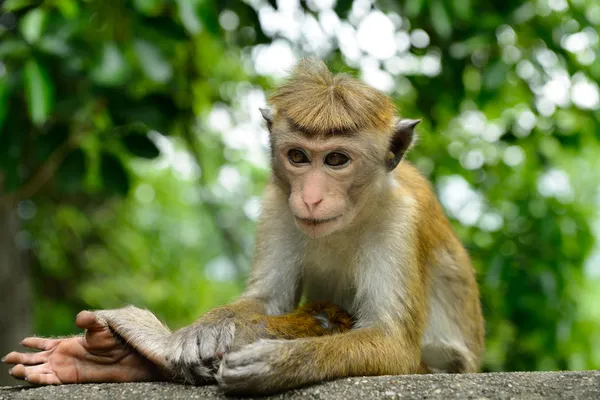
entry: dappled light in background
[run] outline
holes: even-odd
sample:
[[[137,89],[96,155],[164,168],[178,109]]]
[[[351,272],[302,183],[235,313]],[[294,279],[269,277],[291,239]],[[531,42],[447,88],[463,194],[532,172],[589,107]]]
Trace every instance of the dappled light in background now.
[[[478,271],[487,323],[487,370],[525,369],[600,368],[600,348],[594,344],[600,332],[600,213],[600,160],[600,60],[599,46],[600,7],[595,0],[453,1],[296,0],[231,2],[182,0],[170,3],[154,0],[114,2],[63,0],[37,7],[18,0],[6,0],[0,22],[0,181],[0,198],[17,194],[14,210],[21,224],[14,236],[14,247],[30,254],[37,332],[50,335],[72,333],[74,313],[81,308],[105,308],[130,303],[150,308],[174,326],[184,325],[209,308],[226,302],[238,294],[251,261],[255,223],[260,212],[260,195],[269,174],[269,138],[258,108],[265,105],[268,91],[283,79],[297,60],[307,55],[322,57],[336,71],[356,74],[369,84],[393,96],[402,116],[422,119],[419,142],[408,158],[430,179]],[[30,186],[38,170],[60,150],[66,153],[47,184]]]

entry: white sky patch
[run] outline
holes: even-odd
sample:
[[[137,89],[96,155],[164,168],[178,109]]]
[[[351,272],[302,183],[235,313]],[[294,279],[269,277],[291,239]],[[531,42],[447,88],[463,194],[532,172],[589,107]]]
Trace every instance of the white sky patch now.
[[[240,192],[241,187],[243,183],[242,177],[238,169],[231,165],[226,165],[220,168],[217,180],[220,186],[230,193]]]
[[[383,92],[390,93],[394,88],[394,80],[391,74],[380,69],[377,61],[368,57],[364,57],[361,62],[361,78],[368,84]]]
[[[554,103],[547,99],[543,97],[538,97],[536,100],[536,108],[541,115],[548,117],[552,116],[555,112],[556,110],[556,106]]]
[[[417,48],[425,48],[430,44],[430,40],[429,36],[424,30],[420,29],[415,29],[410,35],[410,40],[413,46]]]
[[[410,35],[405,31],[399,31],[395,34],[396,46],[397,48],[399,53],[402,53],[407,51],[410,49],[411,43]]]
[[[430,52],[421,58],[420,67],[421,72],[425,75],[431,77],[437,76],[441,71],[441,57],[439,53],[435,52]]]
[[[503,156],[503,160],[506,165],[513,167],[520,165],[524,161],[526,156],[525,152],[521,147],[517,145],[507,147],[504,151]]]
[[[373,1],[371,0],[354,0],[352,4],[351,10],[348,16],[348,20],[355,26],[357,26],[363,18],[367,15],[371,8]]]
[[[467,152],[463,156],[460,161],[462,166],[467,169],[472,170],[478,169],[482,167],[485,160],[484,153],[478,149],[474,149]]]
[[[368,54],[378,59],[382,60],[390,58],[397,52],[397,48],[394,34],[395,28],[393,23],[389,17],[380,11],[376,10],[369,13],[359,24],[357,32],[357,39],[360,48]]]
[[[572,53],[576,53],[580,52],[584,50],[590,46],[590,42],[588,36],[583,32],[578,32],[573,34],[565,36],[561,41],[562,47]]]
[[[442,178],[438,185],[440,194],[440,199],[445,208],[450,214],[464,225],[473,226],[479,220],[482,215],[484,206],[483,196],[472,188],[468,182],[461,176],[457,175]]]
[[[221,132],[225,132],[231,129],[232,125],[232,118],[227,106],[221,103],[216,103],[213,107],[210,112],[208,118],[208,123],[211,129]]]
[[[505,130],[502,125],[496,122],[492,122],[487,124],[481,135],[484,140],[491,143],[497,142],[503,134],[504,134]]]
[[[533,51],[533,55],[542,66],[547,69],[552,69],[557,66],[558,62],[558,58],[556,54],[550,50],[546,48],[539,48]]]
[[[504,223],[503,217],[499,213],[493,212],[486,212],[480,219],[478,223],[479,228],[485,231],[494,232],[499,230],[503,227]]]
[[[337,0],[308,0],[307,3],[310,8],[316,11],[319,10],[331,10],[334,5],[335,5],[336,1]]]
[[[536,124],[537,118],[533,112],[529,110],[526,110],[518,114],[517,120],[517,124],[519,128],[524,132],[521,133],[528,133],[534,128]]]
[[[556,12],[560,12],[564,11],[568,9],[568,4],[566,0],[547,0],[548,5],[550,9]]]
[[[200,169],[196,162],[186,150],[179,150],[174,152],[170,160],[171,167],[176,175],[182,179],[189,180],[194,180],[198,178],[200,173]]]
[[[239,18],[236,13],[230,10],[224,10],[219,17],[219,22],[222,27],[226,30],[231,31],[235,30],[239,25]]]
[[[288,41],[281,39],[277,39],[269,45],[260,45],[253,48],[252,54],[256,71],[259,75],[266,76],[275,76],[281,78],[286,76],[296,63],[297,59]]]
[[[560,107],[567,107],[570,103],[570,94],[571,82],[569,74],[563,70],[556,70],[551,73],[552,78],[542,86],[540,93],[543,97],[549,100],[557,106]]]
[[[515,32],[511,26],[507,25],[501,25],[496,31],[496,35],[498,43],[503,46],[508,46],[516,44],[517,36]]]
[[[465,131],[471,134],[476,135],[480,135],[485,129],[487,120],[485,115],[483,112],[476,110],[470,110],[462,113],[460,120],[462,126]]]
[[[562,202],[568,202],[572,200],[574,196],[574,192],[571,186],[569,178],[566,172],[559,169],[553,168],[540,176],[537,181],[537,189],[540,194],[545,197],[553,197]]]
[[[243,207],[245,215],[251,220],[254,221],[258,220],[260,213],[262,210],[262,202],[260,197],[254,196],[256,197],[252,197],[245,202]]]
[[[362,54],[357,42],[356,37],[356,32],[354,28],[350,24],[346,22],[342,22],[336,32],[336,34],[339,46],[342,53],[348,63],[356,65],[360,60]]]
[[[324,57],[333,50],[332,45],[326,33],[321,28],[321,26],[315,17],[309,14],[305,17],[302,29],[304,41],[303,42],[303,47],[304,51],[310,54],[314,54],[320,57]]]
[[[152,203],[155,197],[155,191],[153,187],[147,183],[143,183],[138,186],[135,191],[135,197],[138,202],[143,204],[147,204]]]
[[[576,76],[572,87],[571,88],[571,101],[578,107],[582,109],[598,109],[600,102],[600,95],[598,86],[596,83],[589,80],[583,76]]]
[[[229,258],[222,256],[209,261],[205,266],[204,271],[205,277],[210,280],[220,282],[230,282],[236,278],[236,270],[234,265]]]
[[[337,14],[331,8],[326,10],[322,11],[318,14],[318,19],[322,29],[329,37],[335,36],[336,31],[339,27],[341,22]]]

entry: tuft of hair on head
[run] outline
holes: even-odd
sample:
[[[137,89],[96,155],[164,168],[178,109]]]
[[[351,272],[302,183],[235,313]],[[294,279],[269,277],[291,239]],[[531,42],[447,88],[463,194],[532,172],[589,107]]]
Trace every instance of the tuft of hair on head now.
[[[280,86],[269,98],[269,103],[276,108],[278,116],[282,114],[301,130],[314,134],[325,133],[352,133],[366,130],[370,130],[389,133],[393,126],[396,115],[395,105],[388,96],[353,77],[346,74],[333,75],[323,61],[315,58],[305,58],[298,62],[287,81]]]

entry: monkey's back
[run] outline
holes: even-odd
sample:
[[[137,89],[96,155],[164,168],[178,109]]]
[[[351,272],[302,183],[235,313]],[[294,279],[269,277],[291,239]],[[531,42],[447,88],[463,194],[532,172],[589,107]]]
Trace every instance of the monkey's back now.
[[[453,229],[428,180],[410,163],[402,161],[395,172],[395,177],[399,185],[397,190],[406,191],[414,198],[417,209],[416,218],[416,237],[419,263],[422,273],[429,289],[429,312],[427,326],[424,338],[423,354],[424,360],[432,369],[451,370],[447,372],[469,372],[478,370],[484,347],[484,323],[475,273],[468,254]],[[443,342],[468,354],[466,363],[456,364],[456,360],[448,359],[445,363],[439,362],[440,353],[453,354],[446,348],[438,348]],[[437,351],[426,353],[428,344]],[[444,368],[434,368],[439,366],[444,363]]]

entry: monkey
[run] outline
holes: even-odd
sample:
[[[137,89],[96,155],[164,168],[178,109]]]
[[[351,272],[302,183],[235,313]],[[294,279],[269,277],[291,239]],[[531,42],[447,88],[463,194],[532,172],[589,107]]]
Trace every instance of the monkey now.
[[[35,353],[11,352],[1,360],[15,366],[10,372],[16,379],[25,379],[34,384],[103,383],[157,381],[185,381],[184,377],[178,376],[170,370],[164,356],[159,353],[145,353],[145,346],[138,347],[135,339],[142,333],[146,340],[153,340],[159,342],[159,348],[166,348],[171,331],[149,311],[130,306],[118,310],[82,311],[76,316],[76,325],[85,330],[85,335],[67,338],[51,339],[36,337],[25,338],[22,342],[23,346],[42,351]],[[242,322],[244,334],[235,336],[231,349],[235,349],[262,339],[294,339],[338,333],[349,330],[352,326],[352,318],[337,305],[318,302],[300,307],[290,313],[273,317],[262,314],[251,315]],[[216,371],[223,354],[217,354],[211,366],[206,366],[206,383],[210,382],[208,370]],[[127,337],[128,332],[135,334],[136,338]]]
[[[416,128],[420,120],[400,117],[391,98],[349,74],[333,74],[321,60],[310,58],[299,61],[288,78],[268,98],[269,107],[259,109],[269,131],[271,174],[263,195],[252,268],[245,290],[236,301],[203,314],[197,321],[166,336],[152,321],[152,317],[137,313],[132,321],[115,309],[101,315],[129,344],[185,382],[198,383],[215,378],[221,390],[229,394],[268,394],[341,377],[445,372],[459,373],[478,372],[484,349],[484,324],[475,272],[467,253],[450,224],[428,180],[404,157],[417,140]],[[236,338],[250,336],[247,322],[253,315],[278,316],[291,312],[304,297],[309,302],[332,302],[348,312],[353,320],[352,329],[333,334],[289,339],[266,338],[236,347]],[[212,369],[219,358],[216,374]]]

